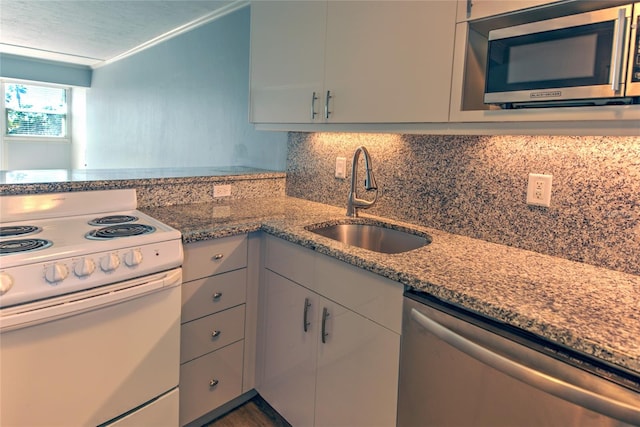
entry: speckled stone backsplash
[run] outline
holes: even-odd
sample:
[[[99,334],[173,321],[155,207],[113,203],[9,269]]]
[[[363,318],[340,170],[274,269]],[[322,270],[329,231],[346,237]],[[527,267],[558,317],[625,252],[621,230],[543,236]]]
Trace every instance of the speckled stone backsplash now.
[[[287,195],[345,207],[349,188],[352,156],[356,147],[363,144],[370,152],[377,181],[382,190],[377,203],[368,212],[488,241],[525,249],[634,274],[640,274],[640,137],[442,136],[371,134],[289,133],[286,191]],[[529,173],[553,174],[551,208],[526,205],[526,188]],[[347,158],[347,180],[334,178],[335,160],[339,156]],[[362,164],[359,169],[359,197],[371,197],[362,190]]]

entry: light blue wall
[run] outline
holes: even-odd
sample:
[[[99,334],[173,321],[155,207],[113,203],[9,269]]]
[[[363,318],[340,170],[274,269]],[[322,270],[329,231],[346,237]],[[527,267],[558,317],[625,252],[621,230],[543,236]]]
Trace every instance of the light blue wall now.
[[[286,165],[287,134],[283,133],[255,131],[248,121],[248,104],[250,44],[249,40],[250,10],[246,7],[208,24],[117,62],[94,70],[92,87],[87,91],[87,149],[84,162],[89,169],[118,168],[241,166],[283,171]]]
[[[68,85],[74,86],[89,87],[91,84],[92,71],[90,67],[86,66],[25,57],[3,53],[0,53],[0,77]]]

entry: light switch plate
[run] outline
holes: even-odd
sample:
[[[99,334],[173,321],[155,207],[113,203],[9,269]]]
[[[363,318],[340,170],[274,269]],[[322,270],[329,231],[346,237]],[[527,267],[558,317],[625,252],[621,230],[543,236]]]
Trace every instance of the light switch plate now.
[[[552,175],[536,174],[530,173],[528,178],[527,197],[527,204],[546,207],[550,207],[552,180]]]
[[[346,177],[346,158],[344,157],[337,157],[336,160],[335,172],[335,176],[336,178],[345,179]]]

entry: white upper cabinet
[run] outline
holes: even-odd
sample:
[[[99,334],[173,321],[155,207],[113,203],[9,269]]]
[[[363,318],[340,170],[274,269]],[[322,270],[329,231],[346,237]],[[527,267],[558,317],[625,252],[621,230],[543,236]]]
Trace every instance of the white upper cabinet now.
[[[251,48],[250,121],[260,123],[312,123],[320,120],[321,97],[324,79],[324,53],[327,3],[323,1],[254,1],[251,5]],[[312,116],[312,106],[316,114]],[[313,100],[314,95],[319,99]]]
[[[446,122],[448,118],[455,26],[456,2],[446,1],[298,1],[275,2],[260,1],[252,3],[251,44],[251,121],[257,123],[373,123]]]
[[[560,0],[470,0],[458,0],[457,21],[472,20],[493,16],[556,2]]]
[[[379,1],[367,2],[331,1],[328,8],[325,74],[325,90],[331,93],[328,121],[341,123],[392,122],[444,122],[448,120],[449,93],[455,29],[455,8],[451,1]]]

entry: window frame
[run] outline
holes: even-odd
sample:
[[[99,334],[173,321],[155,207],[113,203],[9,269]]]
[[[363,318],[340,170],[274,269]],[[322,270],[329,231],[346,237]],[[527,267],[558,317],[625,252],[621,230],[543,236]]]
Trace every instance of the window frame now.
[[[0,81],[0,90],[2,94],[2,102],[0,102],[0,127],[2,142],[27,143],[33,142],[42,143],[66,143],[70,144],[72,141],[71,133],[72,127],[72,92],[72,87],[67,85],[53,84],[52,83],[2,78]],[[65,137],[44,136],[34,135],[29,136],[21,135],[11,135],[7,134],[7,111],[4,97],[7,84],[20,84],[34,86],[48,87],[65,90],[67,110],[65,117]]]

